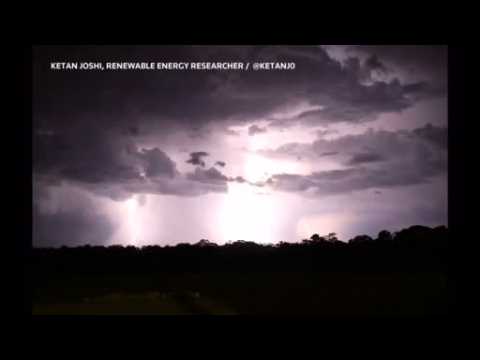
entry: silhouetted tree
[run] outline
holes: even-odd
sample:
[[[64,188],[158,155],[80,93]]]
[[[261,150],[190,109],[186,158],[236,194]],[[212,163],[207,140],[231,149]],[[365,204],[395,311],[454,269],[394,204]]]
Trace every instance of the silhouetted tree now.
[[[214,247],[218,246],[218,244],[208,241],[210,240],[205,239],[202,239],[197,243],[194,245],[201,247]]]
[[[336,233],[332,233],[334,232],[330,233],[326,236],[326,241],[330,242],[334,242],[338,241],[338,238],[336,237]]]
[[[326,241],[325,237],[322,237],[315,233],[316,234],[313,234],[310,238],[311,242],[315,243],[319,243],[324,242]]]
[[[338,240],[335,233],[322,236],[315,234],[299,243],[280,242],[275,246],[241,240],[221,245],[202,239],[194,245],[184,243],[168,246],[144,246],[140,248],[132,246],[93,246],[49,248],[34,249],[34,263],[41,271],[56,275],[68,277],[72,273],[104,274],[109,272],[114,273],[119,271],[123,274],[138,273],[151,274],[153,270],[163,271],[174,269],[185,271],[193,269],[234,269],[281,268],[350,269],[365,268],[381,270],[395,268],[399,269],[413,267],[434,268],[445,267],[447,257],[448,229],[443,226],[434,229],[422,226],[413,226],[398,232],[393,236],[388,230],[381,230],[374,241],[369,235],[359,235],[345,243]]]
[[[313,234],[310,238],[310,240],[316,242],[320,241],[321,238],[320,237],[318,234]]]
[[[380,231],[377,237],[377,240],[382,241],[391,241],[393,238],[392,234],[388,231],[387,230],[384,230]]]
[[[360,235],[356,236],[352,239],[349,240],[349,243],[358,244],[363,244],[368,243],[373,241],[373,240],[370,236],[366,235]]]

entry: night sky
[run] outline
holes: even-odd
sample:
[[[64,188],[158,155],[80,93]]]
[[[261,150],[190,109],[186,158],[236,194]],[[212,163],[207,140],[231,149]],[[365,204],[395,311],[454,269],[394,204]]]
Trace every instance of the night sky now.
[[[447,225],[447,48],[439,46],[69,46],[35,47],[33,53],[33,246],[130,245],[194,243],[203,238],[219,243],[238,240],[272,243],[283,241],[295,242],[313,235],[335,232],[342,241],[359,234],[375,235],[382,229],[393,231],[416,224],[430,226]],[[90,71],[50,70],[50,62],[219,62],[295,62],[295,70],[236,71],[232,70],[191,71]]]

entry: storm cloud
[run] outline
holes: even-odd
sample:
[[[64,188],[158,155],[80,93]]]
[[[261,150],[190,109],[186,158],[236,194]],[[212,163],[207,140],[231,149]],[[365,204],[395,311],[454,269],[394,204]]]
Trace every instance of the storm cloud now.
[[[348,163],[351,165],[365,163],[383,161],[383,156],[377,153],[369,152],[364,152],[362,153],[358,153],[353,155],[349,161]]]
[[[190,153],[190,160],[189,158],[186,162],[191,164],[194,165],[198,165],[204,167],[205,167],[205,162],[201,159],[204,157],[208,156],[210,155],[206,152],[194,152]]]
[[[436,178],[446,179],[448,143],[446,117],[447,78],[446,46],[330,46],[38,46],[33,48],[33,165],[35,244],[60,244],[72,228],[70,243],[99,243],[117,233],[119,223],[126,222],[97,209],[105,200],[105,209],[121,209],[127,200],[140,196],[143,209],[153,206],[167,211],[180,211],[192,219],[204,216],[205,210],[189,206],[210,198],[210,207],[223,214],[222,204],[230,204],[234,218],[242,221],[236,212],[245,210],[228,197],[232,188],[238,202],[250,200],[242,191],[251,186],[274,199],[285,201],[286,193],[317,197],[342,195],[365,190],[382,191],[380,198],[386,197],[388,190],[428,184]],[[126,61],[163,62],[267,62],[278,61],[295,63],[295,70],[286,71],[51,71],[49,65],[51,61],[96,62]],[[294,229],[302,218],[317,213],[312,207],[307,215],[301,205],[284,220]],[[445,213],[420,204],[419,218],[434,219]],[[82,201],[68,194],[84,191],[90,201]],[[295,201],[290,198],[282,207],[290,210]],[[218,228],[214,219],[202,228]],[[171,203],[168,210],[161,207],[167,198]],[[183,236],[197,236],[193,229]],[[217,230],[212,233],[218,237],[225,236]],[[152,223],[159,221],[154,212]],[[394,130],[388,121],[396,123]]]
[[[344,167],[334,170],[314,172],[308,175],[292,174],[275,174],[271,178],[274,188],[279,190],[303,192],[310,189],[314,194],[321,195],[348,192],[373,188],[385,188],[425,183],[433,177],[447,173],[447,129],[427,125],[410,131],[389,132],[385,131],[369,131],[363,134],[346,136],[331,140],[320,139],[309,145],[301,144],[290,144],[276,150],[282,155],[291,156],[307,155],[311,157],[324,156],[326,150],[330,151],[342,149],[346,154],[352,154],[344,163]]]
[[[358,58],[350,58],[359,66],[347,65],[329,56],[325,48],[312,46],[230,47],[128,47],[37,47],[34,52],[34,107],[39,126],[55,123],[56,128],[74,117],[98,124],[93,118],[102,118],[101,127],[111,128],[120,126],[126,129],[139,128],[132,124],[133,119],[143,118],[142,128],[161,123],[163,128],[190,127],[193,120],[196,127],[202,127],[213,121],[245,121],[250,118],[265,116],[282,106],[300,99],[324,107],[314,113],[306,112],[289,120],[309,123],[339,121],[369,121],[381,112],[398,112],[414,105],[414,99],[409,98],[409,89],[416,86],[422,92],[421,82],[404,83],[396,78],[389,80],[375,80],[365,85],[359,77],[359,67],[370,71],[382,69],[382,55],[388,56],[388,51],[373,55],[362,63]],[[292,61],[296,63],[296,71],[279,73],[273,72],[246,72],[241,74],[225,72],[129,72],[121,73],[109,71],[98,73],[65,72],[51,73],[47,65],[52,58],[67,58],[78,61],[110,61],[115,58],[128,58],[132,61],[219,61]],[[75,93],[68,90],[75,87]]]
[[[253,135],[267,132],[267,129],[265,128],[260,127],[256,125],[251,125],[248,129],[248,133],[250,136],[254,136]]]
[[[85,209],[77,211],[68,210],[57,213],[45,214],[39,213],[34,207],[33,224],[33,241],[36,246],[53,247],[67,244],[70,246],[78,246],[86,244],[97,245],[104,245],[106,240],[110,237],[114,230],[114,224],[104,215],[100,215],[94,211]]]

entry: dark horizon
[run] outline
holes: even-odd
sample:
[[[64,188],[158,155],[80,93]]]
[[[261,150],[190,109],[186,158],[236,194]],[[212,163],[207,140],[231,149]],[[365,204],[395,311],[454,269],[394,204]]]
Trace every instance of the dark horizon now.
[[[203,240],[195,244],[179,244],[163,247],[156,245],[139,248],[131,246],[90,246],[51,248],[34,248],[31,255],[30,274],[34,281],[33,313],[39,315],[124,315],[128,314],[163,315],[199,314],[206,315],[258,315],[332,317],[429,317],[447,314],[451,299],[448,286],[447,267],[449,233],[446,227],[429,228],[420,226],[413,226],[394,234],[382,230],[376,239],[358,235],[348,243],[339,242],[333,233],[323,238],[315,234],[299,243],[282,243],[270,245],[241,241],[220,245]]]
[[[399,230],[393,231],[386,229],[379,230],[376,236],[371,236],[367,234],[360,234],[348,239],[342,239],[338,238],[335,232],[322,233],[316,232],[309,237],[292,241],[278,240],[272,243],[258,242],[242,239],[229,240],[223,244],[219,244],[211,239],[200,238],[198,241],[190,241],[180,242],[173,244],[166,244],[156,243],[147,245],[137,246],[130,244],[121,244],[97,245],[88,243],[79,245],[70,246],[66,245],[48,246],[33,246],[33,249],[41,249],[78,248],[100,247],[107,248],[133,248],[137,249],[148,248],[161,248],[189,246],[203,246],[205,245],[219,247],[227,247],[232,245],[251,244],[262,247],[275,247],[287,245],[296,245],[309,244],[311,241],[321,243],[341,243],[345,245],[361,242],[370,242],[381,241],[383,236],[388,236],[394,239],[396,235],[415,229],[424,229],[428,231],[448,231],[448,226],[444,225],[433,226],[431,227],[420,224],[415,224]]]

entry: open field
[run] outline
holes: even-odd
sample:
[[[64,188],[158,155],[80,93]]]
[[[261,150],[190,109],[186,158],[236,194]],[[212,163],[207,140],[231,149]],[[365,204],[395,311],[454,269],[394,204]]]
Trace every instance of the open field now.
[[[182,244],[172,247],[86,247],[50,249],[36,249],[32,254],[29,270],[32,287],[33,314],[146,314],[169,315],[197,314],[208,315],[238,314],[245,315],[281,315],[332,317],[409,317],[446,315],[454,302],[454,285],[447,273],[449,255],[447,229],[442,227],[431,229],[419,226],[414,226],[391,237],[375,240],[363,237],[348,243],[318,237],[298,244],[262,245],[241,241],[221,246],[206,241],[195,245]]]
[[[114,277],[78,278],[39,287],[35,292],[33,314],[96,315],[142,315],[187,315],[191,314],[216,315],[252,314],[257,315],[290,315],[331,317],[396,316],[430,316],[446,314],[448,309],[447,278],[444,274],[432,272],[375,273],[325,272],[210,272],[206,273],[159,273],[139,278],[132,277],[118,278]]]

